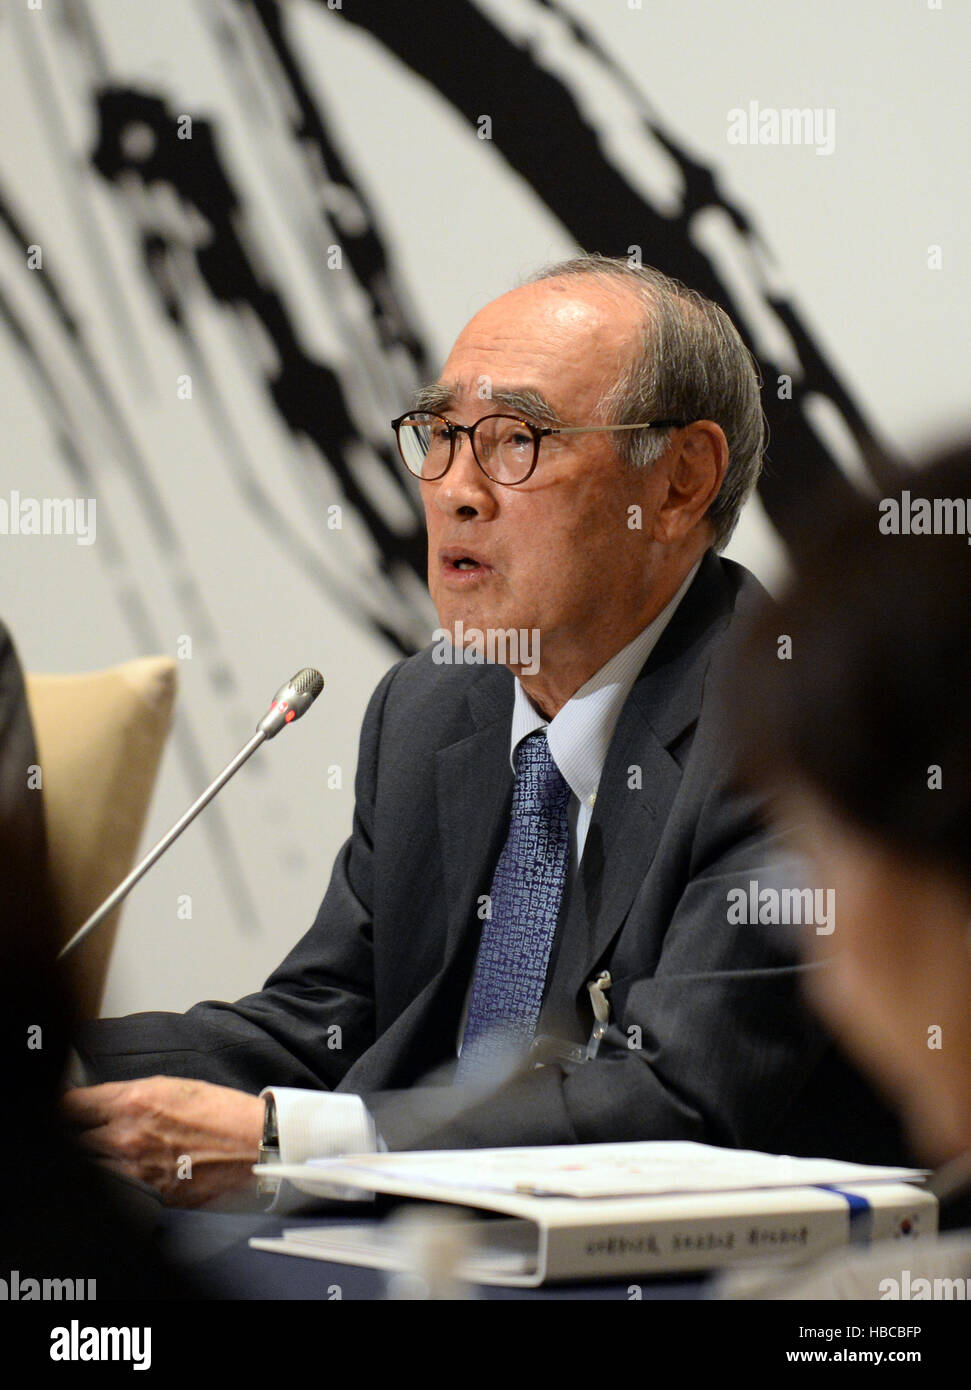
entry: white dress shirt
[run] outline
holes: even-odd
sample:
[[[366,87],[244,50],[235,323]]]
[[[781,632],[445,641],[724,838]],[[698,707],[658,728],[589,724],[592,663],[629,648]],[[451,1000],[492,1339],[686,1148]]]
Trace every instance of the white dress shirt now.
[[[557,767],[570,788],[571,863],[565,892],[569,894],[592,818],[600,777],[617,720],[636,679],[697,573],[700,560],[692,569],[671,601],[635,638],[598,670],[550,720],[540,713],[516,678],[510,736],[510,762],[515,773],[515,750],[522,739],[539,728],[547,727],[549,748]],[[260,1095],[273,1097],[276,1108],[281,1163],[300,1163],[314,1157],[373,1152],[384,1148],[370,1114],[360,1097],[348,1094],[269,1086]],[[472,983],[470,979],[459,1035],[458,1052]]]

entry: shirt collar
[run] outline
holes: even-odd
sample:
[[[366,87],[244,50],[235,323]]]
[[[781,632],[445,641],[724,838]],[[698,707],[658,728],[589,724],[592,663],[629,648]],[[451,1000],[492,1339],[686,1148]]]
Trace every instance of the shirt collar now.
[[[538,729],[547,728],[550,752],[561,774],[581,804],[592,808],[611,738],[622,708],[636,679],[691,584],[701,564],[699,559],[669,603],[635,638],[606,662],[567,702],[551,721],[546,719],[530,701],[518,678],[515,682],[510,742],[510,763],[515,774],[515,750],[521,740]]]

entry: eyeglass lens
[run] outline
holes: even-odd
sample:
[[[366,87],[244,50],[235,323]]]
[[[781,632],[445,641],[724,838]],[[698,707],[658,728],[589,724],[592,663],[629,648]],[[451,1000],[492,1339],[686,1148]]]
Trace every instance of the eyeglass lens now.
[[[529,474],[534,460],[536,438],[525,422],[511,416],[493,415],[480,420],[473,428],[473,446],[477,459],[492,479],[506,484],[521,481]],[[399,446],[404,462],[414,474],[427,480],[438,478],[446,471],[454,443],[458,447],[458,434],[465,431],[452,426],[442,417],[429,413],[412,413],[402,420],[398,430]]]

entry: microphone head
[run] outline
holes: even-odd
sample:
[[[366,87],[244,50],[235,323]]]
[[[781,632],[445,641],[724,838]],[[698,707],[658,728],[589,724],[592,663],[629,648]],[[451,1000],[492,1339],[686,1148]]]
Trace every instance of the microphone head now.
[[[313,668],[308,667],[301,670],[278,690],[267,714],[257,726],[257,732],[262,731],[267,739],[274,737],[283,727],[301,717],[316,699],[323,689],[325,682],[320,672]]]

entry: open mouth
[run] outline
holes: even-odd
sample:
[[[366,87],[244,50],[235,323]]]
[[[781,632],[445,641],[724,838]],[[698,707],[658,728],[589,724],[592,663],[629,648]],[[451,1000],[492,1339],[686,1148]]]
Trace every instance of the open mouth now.
[[[458,545],[441,549],[439,555],[442,578],[458,581],[470,582],[477,576],[484,577],[492,573],[492,567],[484,560],[472,553],[464,552]]]
[[[489,571],[490,566],[473,554],[464,553],[458,547],[441,551],[441,561],[446,571],[461,572]]]

